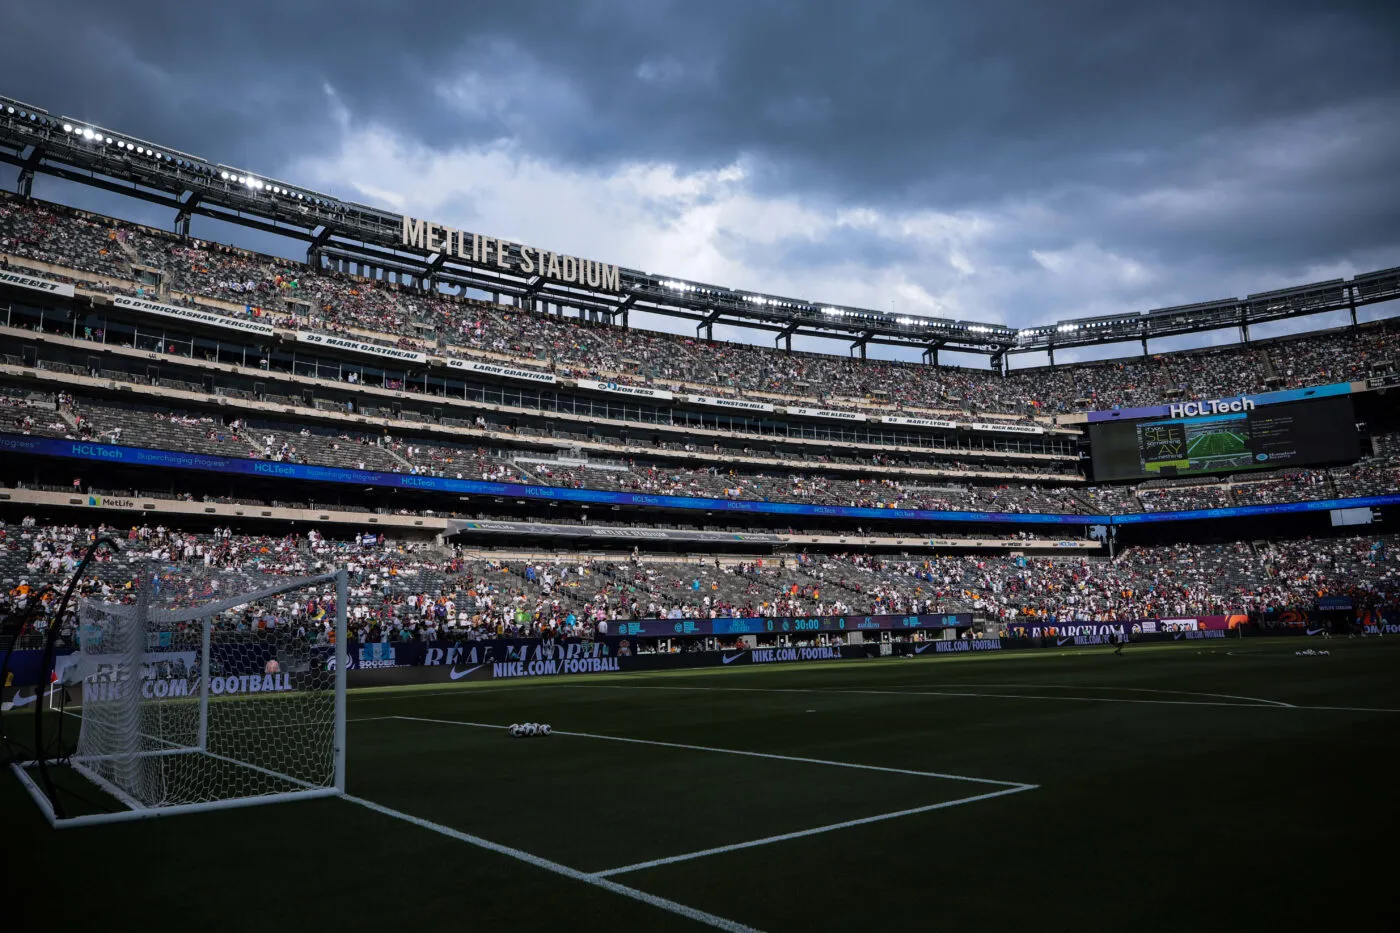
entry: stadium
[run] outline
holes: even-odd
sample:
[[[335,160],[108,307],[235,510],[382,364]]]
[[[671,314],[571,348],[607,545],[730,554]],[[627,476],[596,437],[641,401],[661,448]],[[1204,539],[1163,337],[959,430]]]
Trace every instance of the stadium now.
[[[18,178],[0,202],[0,511],[6,835],[23,855],[7,872],[44,922],[151,915],[146,879],[160,877],[157,913],[227,929],[481,924],[490,929],[925,929],[932,925],[1177,928],[1203,915],[1282,924],[1337,914],[1323,879],[1367,879],[1362,854],[1396,810],[1374,779],[1396,736],[1400,539],[1399,326],[1400,266],[1236,298],[1030,326],[918,317],[683,280],[369,207],[0,96],[0,158]],[[33,196],[43,176],[168,210],[161,230]],[[303,262],[190,236],[195,217],[302,243]],[[1232,341],[1201,350],[1153,350],[1173,338],[1226,330]],[[1128,346],[1108,361],[1054,363],[1056,349]],[[103,865],[81,881],[88,903],[63,900],[73,868]],[[871,358],[876,345],[916,351],[922,363]],[[842,355],[793,348],[793,337],[844,346]],[[1294,322],[1290,336],[1254,339],[1250,328]],[[983,367],[946,366],[939,353],[982,357]],[[745,343],[714,339],[716,326],[758,335]]]

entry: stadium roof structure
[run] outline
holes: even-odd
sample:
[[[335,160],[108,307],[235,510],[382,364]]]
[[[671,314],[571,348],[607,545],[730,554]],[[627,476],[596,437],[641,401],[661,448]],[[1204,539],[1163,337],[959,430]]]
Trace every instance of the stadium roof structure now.
[[[1281,290],[1136,313],[1067,320],[1019,330],[1001,324],[897,314],[739,290],[618,267],[616,290],[605,291],[543,275],[518,274],[521,246],[508,244],[510,264],[443,249],[405,248],[406,217],[237,168],[0,96],[0,161],[19,167],[19,192],[27,197],[38,173],[146,200],[173,210],[176,230],[188,234],[190,217],[200,215],[306,242],[310,263],[323,258],[406,277],[427,287],[443,283],[514,297],[530,307],[544,301],[625,325],[630,310],[688,319],[709,337],[716,322],[771,332],[790,347],[792,335],[850,341],[852,354],[874,344],[922,348],[930,358],[940,349],[987,354],[996,365],[1009,353],[1053,350],[1079,346],[1140,341],[1146,353],[1148,340],[1235,327],[1247,341],[1252,324],[1348,309],[1355,324],[1357,307],[1400,298],[1400,267]]]

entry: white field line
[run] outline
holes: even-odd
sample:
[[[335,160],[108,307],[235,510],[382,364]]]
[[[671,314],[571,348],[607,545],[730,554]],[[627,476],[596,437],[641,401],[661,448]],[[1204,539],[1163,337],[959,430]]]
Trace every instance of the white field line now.
[[[727,692],[747,692],[846,695],[929,696],[963,698],[988,698],[1158,705],[1241,708],[1400,713],[1400,708],[1376,708],[1285,704],[1280,701],[1258,700],[1246,703],[1231,702],[1072,696],[1045,694],[1036,695],[958,691],[904,690],[879,690],[832,688],[788,688],[720,687],[636,684],[579,684],[557,686],[587,687],[594,689],[671,690]]]
[[[238,727],[224,727],[217,730],[222,733],[241,731],[267,731],[272,729],[305,728],[305,723],[288,723],[284,722]],[[376,716],[347,718],[346,723],[366,722],[397,718],[393,716]],[[80,720],[83,718],[80,714],[65,709],[60,711],[64,714]]]
[[[716,847],[614,868],[594,873],[592,877],[603,878],[635,871],[802,838],[857,826],[890,820],[990,799],[1036,789],[1037,785],[1020,785],[1001,790],[929,805],[830,824],[814,828],[766,837],[741,843]]]
[[[616,736],[555,730],[551,734],[557,736],[576,737],[704,752],[854,769],[921,777],[934,778],[992,785],[1020,789],[1029,789],[1038,785],[936,772],[922,771],[831,760],[696,745]],[[492,729],[505,729],[509,727],[493,724],[410,716],[396,716],[401,720]]]
[[[686,918],[716,929],[738,933],[760,933],[755,928],[585,872],[539,857],[527,852],[502,845],[357,797],[346,795],[342,799],[376,812],[465,843],[503,855],[576,881],[582,882]]]
[[[1110,691],[1128,692],[1247,701],[1251,705],[1268,705],[1284,707],[1294,707],[1291,703],[1263,698],[1191,691],[1115,686],[1101,686],[1018,683],[932,683],[920,685],[921,688],[932,687],[946,688],[952,687],[1032,689],[1059,690]],[[1091,697],[1087,699],[1115,699]]]

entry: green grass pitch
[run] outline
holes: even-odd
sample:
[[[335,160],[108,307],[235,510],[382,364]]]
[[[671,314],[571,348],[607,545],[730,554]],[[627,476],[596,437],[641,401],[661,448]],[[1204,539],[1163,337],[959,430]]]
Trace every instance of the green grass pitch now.
[[[1207,459],[1221,457],[1238,456],[1248,452],[1245,439],[1235,432],[1223,429],[1209,429],[1188,438],[1187,447],[1188,457],[1195,459]]]
[[[678,672],[356,691],[349,698],[349,793],[356,799],[303,802],[63,831],[51,831],[12,775],[0,777],[8,917],[17,929],[76,926],[121,929],[176,922],[204,930],[759,930],[775,933],[830,931],[1332,928],[1390,909],[1384,861],[1400,811],[1390,769],[1400,737],[1400,640],[1279,638],[1134,646],[1120,658],[1105,649]],[[549,722],[559,734],[514,740],[498,727],[522,721]],[[1297,657],[1304,647],[1330,649],[1328,657]]]

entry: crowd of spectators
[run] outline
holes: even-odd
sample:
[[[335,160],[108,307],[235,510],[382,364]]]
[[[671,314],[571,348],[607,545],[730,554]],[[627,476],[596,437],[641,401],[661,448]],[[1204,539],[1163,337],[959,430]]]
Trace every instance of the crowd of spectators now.
[[[1280,540],[1259,545],[1243,542],[1220,545],[1177,544],[1127,547],[1111,559],[942,556],[918,560],[890,560],[864,555],[850,560],[881,577],[916,581],[914,595],[933,599],[938,605],[960,605],[1010,626],[1018,622],[1065,623],[1164,617],[1243,614],[1312,607],[1320,596],[1350,596],[1359,605],[1391,605],[1400,594],[1400,557],[1395,536],[1362,536],[1345,538]]]
[[[350,572],[349,629],[360,642],[422,638],[606,634],[618,620],[972,612],[1001,625],[1233,614],[1311,607],[1320,596],[1350,596],[1360,606],[1391,605],[1400,594],[1400,553],[1396,536],[1364,536],[1213,545],[1175,544],[1124,548],[1113,558],[944,555],[913,559],[855,554],[757,558],[574,555],[565,557],[507,558],[377,536],[333,541],[316,532],[281,536],[237,534],[227,527],[199,533],[142,524],[127,529],[41,524],[30,518],[0,527],[0,578],[5,608],[21,607],[47,584],[65,583],[93,539],[114,536],[122,546],[120,556],[103,550],[82,581],[81,594],[111,600],[129,599],[136,562],[154,560],[174,573],[235,572],[251,578],[309,576],[342,566]],[[277,602],[260,624],[291,624],[315,640],[328,637],[335,607],[328,587]]]
[[[1149,480],[1138,486],[1091,486],[933,481],[917,476],[874,478],[846,475],[833,465],[829,472],[812,463],[800,470],[700,467],[637,459],[598,461],[543,457],[520,449],[456,446],[410,436],[340,432],[263,419],[237,417],[227,420],[199,412],[117,403],[60,392],[53,394],[0,387],[0,429],[43,436],[137,444],[171,450],[462,479],[708,498],[870,508],[1017,513],[1106,514],[1207,509],[1387,494],[1400,488],[1400,446],[1389,433],[1377,436],[1377,454],[1343,467],[1240,473],[1229,477]]]
[[[1388,324],[1285,341],[1079,365],[1013,370],[1004,377],[992,371],[786,352],[755,346],[597,324],[346,274],[326,266],[318,268],[211,243],[186,239],[57,206],[0,197],[0,252],[132,282],[132,291],[150,289],[134,270],[158,272],[163,300],[189,302],[201,297],[230,302],[278,324],[341,333],[409,349],[451,354],[454,349],[496,352],[565,377],[623,379],[679,389],[694,385],[724,395],[789,395],[838,409],[869,405],[1025,416],[1160,403],[1176,397],[1216,397],[1362,378],[1389,361],[1400,339],[1400,330]]]

